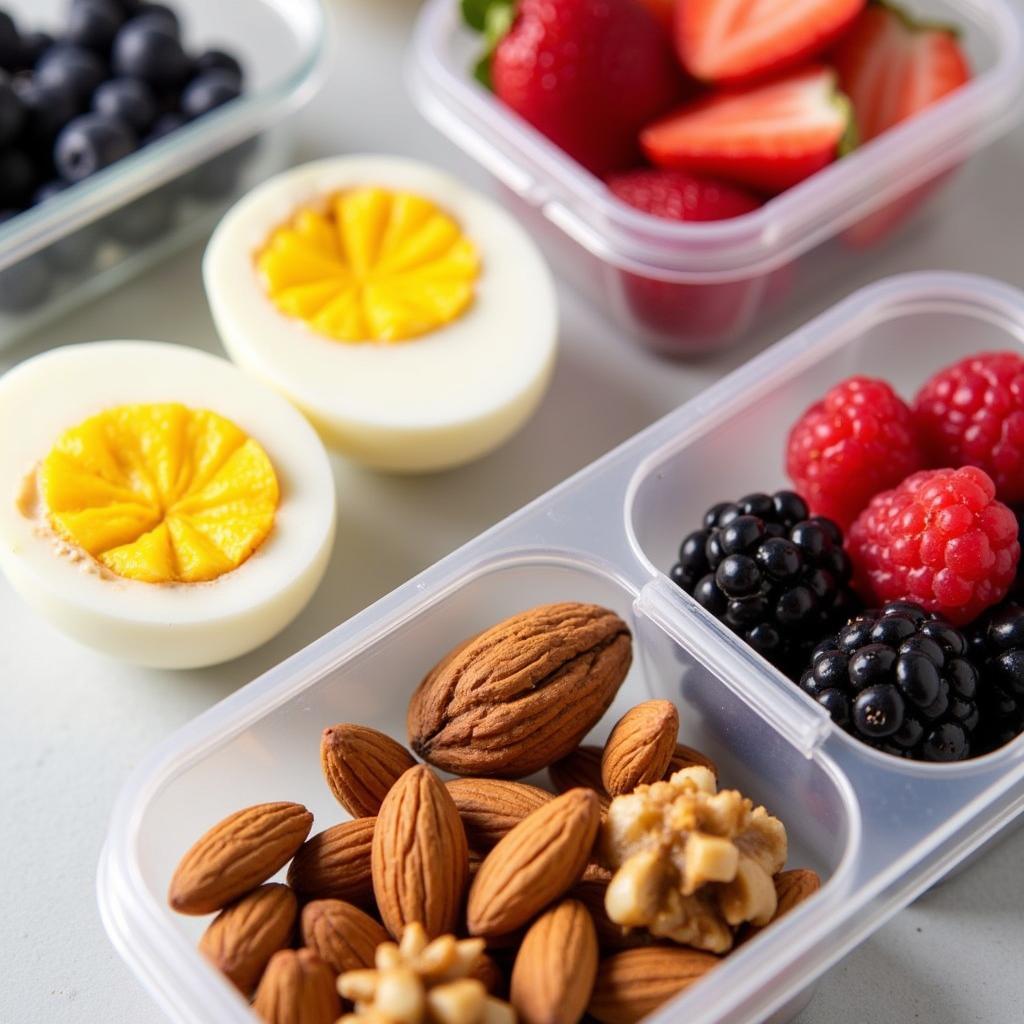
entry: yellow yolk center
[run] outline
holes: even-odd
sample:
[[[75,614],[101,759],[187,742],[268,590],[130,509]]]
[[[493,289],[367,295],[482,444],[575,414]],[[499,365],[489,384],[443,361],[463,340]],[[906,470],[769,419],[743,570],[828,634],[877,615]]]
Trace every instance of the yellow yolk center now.
[[[379,341],[394,342],[422,335],[454,321],[471,305],[481,263],[474,244],[463,235],[457,222],[431,201],[411,193],[366,186],[337,194],[328,202],[326,212],[308,205],[298,210],[289,223],[274,231],[256,260],[267,293],[280,312],[303,321],[319,333],[343,342]]]
[[[151,583],[210,581],[238,567],[256,550],[271,530],[279,500],[278,480],[265,450],[233,423],[212,412],[169,403],[121,406],[95,415],[62,435],[42,463],[39,474],[41,494],[50,523],[60,537],[83,550],[119,576]]]

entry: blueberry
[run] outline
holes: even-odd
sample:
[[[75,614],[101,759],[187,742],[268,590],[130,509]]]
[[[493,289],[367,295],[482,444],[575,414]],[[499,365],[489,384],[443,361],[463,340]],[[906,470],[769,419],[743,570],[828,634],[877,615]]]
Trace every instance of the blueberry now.
[[[12,17],[5,11],[0,10],[0,68],[8,70],[17,70],[19,66],[21,53],[21,40],[15,23]]]
[[[903,699],[895,687],[887,684],[873,686],[861,691],[856,698],[853,705],[852,720],[855,727],[861,734],[873,739],[879,739],[891,736],[899,732],[904,722],[905,708]]]
[[[715,579],[720,589],[729,597],[743,597],[751,594],[759,588],[761,581],[761,575],[756,562],[748,556],[740,554],[732,554],[723,559],[715,574]]]
[[[92,107],[94,111],[107,117],[119,120],[127,124],[139,134],[144,134],[154,122],[157,113],[156,102],[151,89],[143,80],[132,78],[113,78],[101,84],[93,94]]]
[[[807,518],[809,510],[805,500],[793,491],[781,491],[772,496],[772,502],[776,518],[790,528],[797,523]]]
[[[222,70],[234,73],[238,78],[240,83],[244,77],[242,66],[236,58],[228,53],[217,49],[210,49],[199,55],[194,62],[194,69],[197,75],[205,71]]]
[[[88,113],[75,118],[62,130],[55,144],[54,157],[58,172],[66,180],[72,182],[80,181],[128,155],[136,148],[136,140],[130,128],[122,122],[94,113]]]
[[[75,95],[80,105],[84,106],[95,89],[107,76],[107,68],[103,60],[91,50],[71,44],[59,43],[44,52],[37,66],[37,79],[40,84],[67,88]]]
[[[16,79],[14,83],[18,96],[26,111],[26,123],[23,134],[24,143],[39,154],[51,153],[54,140],[61,129],[79,112],[79,101],[77,95],[68,83],[46,83],[33,79]]]
[[[924,758],[929,761],[942,762],[963,760],[968,751],[967,738],[963,728],[959,725],[954,723],[944,723],[931,731],[925,739],[922,749]]]
[[[698,603],[712,614],[717,616],[724,613],[727,606],[727,600],[716,584],[714,574],[709,574],[700,580],[694,590],[693,596]]]
[[[34,68],[39,59],[45,51],[54,45],[54,38],[48,33],[40,31],[34,31],[22,35],[19,42],[19,48],[17,60],[9,70],[28,71]]]
[[[907,653],[900,653],[896,662],[895,675],[898,686],[905,697],[917,707],[926,708],[933,704],[939,696],[941,683],[938,668],[925,654],[911,651]]]
[[[169,6],[159,3],[144,2],[138,5],[133,15],[133,20],[139,20],[144,24],[153,28],[157,28],[176,37],[180,36],[180,21],[177,15]]]
[[[100,239],[98,230],[95,224],[88,224],[53,242],[40,253],[47,264],[57,271],[68,272],[79,271],[92,263],[95,257]],[[64,192],[71,186],[58,178],[44,184],[37,189],[32,199],[33,205],[43,203]]]
[[[799,551],[793,543],[783,538],[768,538],[759,545],[755,557],[762,571],[774,579],[781,581],[791,579],[798,575],[802,567],[802,560]]]
[[[36,170],[32,160],[24,151],[17,149],[0,150],[0,207],[7,209],[18,209],[27,205],[36,186]]]
[[[145,140],[146,144],[158,141],[178,130],[187,123],[181,113],[170,112],[161,115],[155,120],[150,131]]]
[[[849,660],[848,674],[851,685],[858,691],[877,684],[891,682],[893,669],[897,662],[897,653],[887,646],[875,643],[869,643],[856,651]]]
[[[845,695],[838,689],[827,689],[816,694],[816,699],[829,713],[835,723],[841,727],[846,725],[850,718],[850,707],[849,702]]]
[[[764,524],[762,520],[756,517],[748,515],[741,515],[730,522],[726,527],[721,530],[720,541],[723,552],[727,554],[735,554],[744,552],[764,536]]]
[[[189,61],[177,37],[149,24],[145,16],[141,18],[134,18],[123,26],[114,40],[112,62],[115,75],[141,78],[158,89],[178,86],[187,78],[189,71]]]
[[[4,77],[0,77],[0,147],[8,145],[15,141],[20,134],[25,123],[27,112],[23,102],[9,80]]]
[[[173,222],[175,210],[174,196],[165,186],[109,214],[102,225],[112,238],[125,244],[136,245],[151,241],[165,234]]]
[[[190,119],[195,119],[237,98],[241,92],[241,81],[230,71],[214,70],[200,74],[188,84],[182,93],[180,101],[181,111]]]
[[[115,0],[75,0],[71,7],[68,17],[66,34],[68,41],[76,45],[94,50],[104,55],[108,52],[116,34],[124,20],[124,15]]]

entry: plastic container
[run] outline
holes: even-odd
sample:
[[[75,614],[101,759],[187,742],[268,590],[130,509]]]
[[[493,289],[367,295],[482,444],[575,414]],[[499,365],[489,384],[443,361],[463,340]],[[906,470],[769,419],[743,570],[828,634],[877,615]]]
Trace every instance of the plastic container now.
[[[1024,810],[1024,738],[985,758],[957,765],[911,764],[868,749],[837,729],[819,707],[708,615],[664,576],[685,525],[716,499],[782,484],[782,436],[796,410],[853,370],[886,375],[908,391],[941,365],[975,350],[1024,346],[1024,294],[981,278],[924,274],[893,279],[858,294],[535,502],[412,580],[180,730],[141,765],[118,799],[98,872],[102,917],[117,948],[174,1021],[253,1022],[245,1003],[194,950],[205,921],[173,915],[164,903],[167,885],[179,856],[212,822],[248,803],[279,799],[301,800],[315,812],[317,831],[343,818],[320,775],[317,740],[323,727],[341,720],[365,723],[404,739],[407,697],[431,665],[457,642],[523,608],[551,600],[598,601],[625,615],[635,633],[635,663],[615,705],[594,733],[599,740],[623,709],[652,695],[674,699],[681,709],[681,739],[716,758],[726,784],[741,787],[786,821],[792,841],[790,865],[816,868],[826,881],[820,893],[741,949],[651,1020],[727,1024],[789,1019],[820,973]]]
[[[44,203],[0,225],[0,347],[86,300],[109,290],[189,242],[204,236],[239,194],[289,163],[292,136],[285,117],[313,94],[326,65],[326,23],[321,0],[235,0],[231,3],[211,3],[207,0],[173,0],[181,19],[184,42],[190,53],[220,46],[239,56],[246,74],[245,93],[238,100],[132,155]],[[13,0],[4,6],[24,30],[60,26],[68,5],[66,0]]]
[[[1004,0],[917,0],[907,5],[923,18],[958,25],[976,77],[949,97],[751,213],[728,221],[682,224],[652,218],[616,200],[600,182],[506,107],[471,77],[470,70],[482,47],[480,37],[461,26],[458,0],[428,0],[419,17],[409,67],[410,91],[425,117],[495,176],[517,216],[545,247],[556,268],[631,336],[662,353],[684,357],[722,350],[773,309],[814,294],[823,282],[871,258],[876,248],[925,212],[955,167],[1004,132],[1021,116],[1024,87],[1023,10]]]

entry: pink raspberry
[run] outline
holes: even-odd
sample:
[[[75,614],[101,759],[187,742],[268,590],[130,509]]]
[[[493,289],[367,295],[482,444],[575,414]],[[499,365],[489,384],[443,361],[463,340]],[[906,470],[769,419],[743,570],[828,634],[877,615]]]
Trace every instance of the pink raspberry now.
[[[926,383],[915,399],[915,416],[921,440],[931,465],[974,465],[982,468],[993,478],[1000,499],[1012,504],[1024,501],[1024,357],[1014,352],[998,352],[969,357],[939,372]]]
[[[863,595],[882,603],[894,600],[911,600],[945,617],[955,625],[966,624],[1006,596],[1013,582],[1020,557],[1017,520],[1011,510],[995,498],[995,484],[983,470],[970,466],[957,469],[926,470],[913,474],[896,488],[877,495],[855,521],[848,534],[848,549],[854,568],[856,584]]]
[[[895,485],[926,464],[917,441],[912,411],[885,381],[856,376],[839,384],[805,412],[790,432],[787,449],[787,471],[799,493],[806,499],[813,513],[832,519],[845,529],[876,493]]]

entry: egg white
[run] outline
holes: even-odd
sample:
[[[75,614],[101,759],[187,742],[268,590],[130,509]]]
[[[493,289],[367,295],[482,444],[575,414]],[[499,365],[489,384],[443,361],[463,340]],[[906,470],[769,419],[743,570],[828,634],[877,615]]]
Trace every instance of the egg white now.
[[[225,348],[236,363],[271,383],[304,411],[330,445],[364,464],[393,471],[417,472],[448,468],[483,455],[505,441],[533,412],[549,384],[557,343],[557,305],[550,271],[528,234],[501,207],[446,175],[413,161],[374,156],[334,158],[308,164],[275,177],[248,194],[223,218],[206,251],[203,270],[208,299]],[[307,325],[278,311],[265,293],[254,259],[271,234],[304,205],[319,205],[334,192],[361,185],[411,191],[430,199],[459,222],[462,231],[479,249],[482,265],[473,305],[456,320],[420,337],[391,344],[339,342],[318,334]]]
[[[306,604],[323,576],[333,541],[336,509],[333,477],[323,444],[302,416],[284,399],[222,359],[182,346],[149,342],[115,341],[67,346],[30,359],[0,378],[0,525],[0,565],[16,590],[51,622],[78,641],[125,660],[154,667],[189,668],[220,662],[247,653],[283,629]],[[63,432],[102,410],[127,404],[177,402],[193,408],[207,408],[231,420],[264,447],[278,476],[281,497],[271,534],[240,567],[208,583],[150,584],[97,571],[98,564],[86,555],[77,561],[56,552],[54,540],[18,507],[19,490]]]

